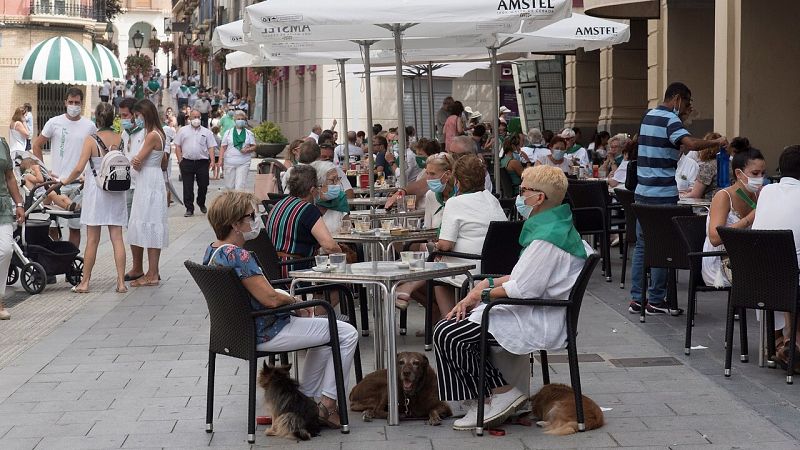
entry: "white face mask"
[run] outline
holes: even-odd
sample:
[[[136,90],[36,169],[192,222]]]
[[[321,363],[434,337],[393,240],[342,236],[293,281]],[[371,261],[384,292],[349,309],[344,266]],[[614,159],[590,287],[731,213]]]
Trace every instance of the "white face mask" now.
[[[191,126],[196,128],[201,126],[201,120],[199,119],[191,119],[190,122]]]
[[[748,177],[745,173],[741,172],[743,176],[747,179],[747,182],[742,184],[745,184],[745,188],[751,193],[755,193],[759,191],[763,185],[764,179],[763,177]]]
[[[74,118],[80,115],[81,111],[81,106],[79,105],[68,105],[66,108],[67,115],[73,118]]]
[[[257,238],[264,226],[261,217],[257,214],[255,220],[250,223],[251,230],[246,232],[242,232],[243,238],[247,241]]]

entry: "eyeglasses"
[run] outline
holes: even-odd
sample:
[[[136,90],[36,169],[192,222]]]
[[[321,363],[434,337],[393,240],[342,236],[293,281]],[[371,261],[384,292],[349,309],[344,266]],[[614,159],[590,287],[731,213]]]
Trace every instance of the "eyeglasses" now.
[[[340,183],[342,178],[337,176],[336,178],[332,179],[327,179],[326,182],[327,185],[335,185]]]
[[[255,221],[256,217],[256,214],[254,210],[253,212],[252,212],[241,217],[240,220],[244,220],[245,218],[249,218],[252,220],[250,221]]]
[[[522,194],[526,192],[539,193],[543,194],[546,201],[548,199],[547,194],[543,191],[536,189],[524,187],[520,186],[520,194]]]

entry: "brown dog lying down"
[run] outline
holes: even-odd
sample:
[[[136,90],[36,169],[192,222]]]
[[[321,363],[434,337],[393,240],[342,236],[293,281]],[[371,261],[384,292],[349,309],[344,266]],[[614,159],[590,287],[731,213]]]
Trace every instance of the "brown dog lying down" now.
[[[431,425],[439,425],[442,419],[451,416],[452,412],[447,403],[440,401],[438,397],[436,372],[430,366],[427,357],[420,353],[410,352],[401,352],[397,357],[399,404],[400,416],[404,418],[428,418],[427,423]],[[363,411],[363,421],[370,421],[374,418],[387,419],[388,410],[387,369],[382,369],[369,374],[359,383],[352,390],[349,397],[352,411]]]
[[[574,393],[572,387],[562,384],[547,384],[531,398],[532,415],[540,420],[537,425],[545,428],[545,434],[558,435],[565,435],[572,434],[578,431],[577,417]],[[586,429],[587,431],[598,428],[604,425],[604,415],[599,406],[593,400],[582,394],[582,400]]]

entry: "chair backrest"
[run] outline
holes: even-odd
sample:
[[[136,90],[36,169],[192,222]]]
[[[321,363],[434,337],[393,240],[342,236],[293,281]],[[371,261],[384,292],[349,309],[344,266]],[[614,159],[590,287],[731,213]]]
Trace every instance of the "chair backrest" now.
[[[268,280],[276,280],[282,278],[282,270],[278,262],[280,259],[274,246],[266,230],[261,230],[258,236],[254,239],[246,241],[244,245],[245,249],[255,254],[258,262],[264,274]]]
[[[256,338],[254,321],[251,316],[250,295],[232,268],[225,267],[200,265],[187,260],[183,263],[203,294],[208,306],[210,322],[210,335],[209,350],[218,353],[242,359],[251,359],[255,357]]]
[[[568,189],[567,191],[571,208],[573,208],[573,219],[575,226],[579,233],[602,230],[607,222],[609,216],[607,207],[610,202],[607,185],[606,181],[569,180]],[[575,210],[575,208],[600,208],[600,211],[586,210]]]
[[[583,267],[569,295],[569,300],[573,305],[570,310],[570,314],[568,318],[571,322],[573,330],[577,330],[577,326],[581,307],[583,299],[588,283],[595,268],[600,259],[600,256],[596,254],[590,254],[585,262]]]
[[[276,185],[279,193],[283,193],[284,189],[281,182],[281,174],[287,170],[287,169],[282,162],[274,158],[265,158],[257,165],[257,174],[266,174],[270,173],[274,175]]]
[[[516,194],[514,193],[513,184],[509,173],[505,168],[501,168],[500,172],[499,181],[500,193],[503,198],[513,198]]]
[[[678,216],[692,216],[693,214],[691,206],[675,205],[654,205],[634,203],[632,208],[641,227],[644,241],[644,264],[648,267],[680,269],[690,269],[690,262],[682,244],[682,238],[671,218]]]
[[[619,203],[623,206],[626,222],[626,241],[630,244],[635,243],[637,239],[636,232],[636,217],[632,207],[631,206],[635,200],[635,195],[633,191],[621,188],[615,188],[614,190],[615,196]]]
[[[673,217],[672,220],[676,227],[681,238],[681,243],[683,246],[683,251],[687,253],[692,252],[702,252],[707,233],[706,226],[706,222],[707,216],[701,215],[695,216],[683,216]],[[696,286],[705,285],[701,275],[702,265],[702,258],[690,258],[690,269],[697,275],[694,281]]]
[[[794,312],[797,308],[798,296],[798,286],[800,274],[792,230],[743,230],[726,227],[718,227],[717,230],[729,256],[732,275],[731,302],[734,306],[749,308],[763,308],[773,310]]]
[[[519,239],[523,226],[524,222],[492,221],[489,225],[482,249],[481,272],[488,274],[499,274],[506,275],[510,274],[519,259],[522,248],[519,243]]]

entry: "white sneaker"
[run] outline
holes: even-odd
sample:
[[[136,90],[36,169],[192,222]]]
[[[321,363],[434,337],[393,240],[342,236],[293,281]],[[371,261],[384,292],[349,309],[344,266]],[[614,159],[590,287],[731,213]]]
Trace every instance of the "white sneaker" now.
[[[477,405],[475,402],[470,408],[463,417],[454,421],[453,426],[453,430],[463,431],[467,431],[475,429],[477,424]]]
[[[502,394],[497,394],[492,396],[491,406],[485,414],[484,420],[484,424],[487,424],[491,422],[501,422],[515,412],[516,407],[524,403],[528,399],[520,390],[514,387],[510,390]]]

